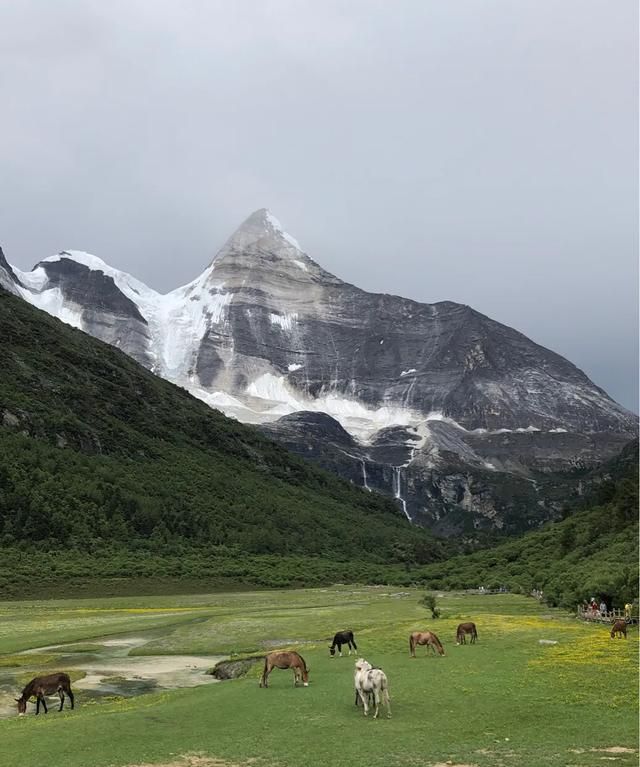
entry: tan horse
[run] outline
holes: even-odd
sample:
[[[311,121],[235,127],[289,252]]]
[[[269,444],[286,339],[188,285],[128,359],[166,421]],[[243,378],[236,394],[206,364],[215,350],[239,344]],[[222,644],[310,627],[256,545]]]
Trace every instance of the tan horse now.
[[[416,658],[415,649],[418,645],[422,646],[426,645],[428,653],[429,647],[435,653],[445,656],[445,651],[439,639],[436,634],[430,631],[424,632],[413,632],[410,636],[409,644],[410,646],[410,657]]]
[[[626,640],[627,638],[627,625],[625,621],[621,619],[614,622],[610,633],[611,639],[615,638],[616,633],[620,639],[623,635]]]
[[[273,668],[286,669],[292,669],[294,672],[294,687],[301,681],[305,687],[308,686],[308,668],[303,658],[297,652],[291,651],[277,651],[268,654],[265,658],[265,663],[263,672],[259,686],[268,688],[268,678]]]
[[[475,623],[471,622],[466,622],[458,625],[456,632],[456,644],[466,644],[466,635],[469,634],[471,644],[475,643],[477,639],[477,632]]]

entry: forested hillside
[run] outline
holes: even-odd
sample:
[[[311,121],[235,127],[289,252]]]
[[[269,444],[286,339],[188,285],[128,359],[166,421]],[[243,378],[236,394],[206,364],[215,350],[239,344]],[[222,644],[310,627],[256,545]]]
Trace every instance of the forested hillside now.
[[[67,560],[77,558],[75,552],[104,558],[106,552],[153,552],[157,557],[201,556],[211,568],[212,559],[260,555],[307,556],[322,560],[379,563],[431,561],[442,554],[444,544],[408,524],[393,501],[361,490],[299,459],[250,428],[223,416],[179,388],[153,375],[121,352],[74,329],[0,290],[0,331],[3,351],[0,373],[0,544],[5,550],[3,573],[7,576],[9,554],[18,550],[65,553]]]
[[[545,599],[551,604],[571,607],[592,596],[603,597],[618,607],[638,597],[638,442],[628,444],[619,456],[606,464],[587,478],[593,488],[577,508],[567,508],[567,519],[490,549],[463,556],[456,556],[446,562],[428,566],[422,571],[427,585],[436,588],[476,588],[479,584],[492,589],[503,585],[526,593],[535,588],[543,590]]]

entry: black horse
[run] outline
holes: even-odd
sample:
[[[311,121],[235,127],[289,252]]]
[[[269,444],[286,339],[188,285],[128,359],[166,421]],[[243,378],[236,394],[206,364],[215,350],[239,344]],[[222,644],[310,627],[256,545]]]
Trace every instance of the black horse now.
[[[331,656],[335,656],[336,646],[340,657],[342,654],[341,649],[342,645],[348,645],[349,651],[349,655],[351,655],[351,649],[357,651],[357,646],[354,639],[354,633],[350,630],[344,630],[346,631],[337,632],[333,639],[332,645],[329,647]]]

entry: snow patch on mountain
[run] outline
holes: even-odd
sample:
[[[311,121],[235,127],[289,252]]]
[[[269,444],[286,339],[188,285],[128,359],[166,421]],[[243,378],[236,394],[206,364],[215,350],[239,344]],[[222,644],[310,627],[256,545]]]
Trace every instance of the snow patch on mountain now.
[[[322,412],[328,414],[341,424],[353,436],[365,444],[380,429],[395,425],[415,426],[424,421],[424,416],[416,411],[396,406],[384,406],[377,408],[371,408],[356,400],[347,398],[335,392],[325,392],[314,398],[308,397],[289,385],[286,378],[266,372],[247,385],[246,392],[248,396],[268,406],[260,412],[262,422],[270,421],[295,412],[303,411]]]
[[[265,209],[265,220],[274,232],[278,234],[297,250],[302,251],[302,250],[297,240],[285,231],[280,222],[270,211]]]
[[[280,326],[283,330],[287,330],[289,331],[293,329],[297,321],[298,316],[297,313],[283,314],[270,313],[269,317],[272,324]]]
[[[78,329],[83,329],[82,316],[82,307],[65,300],[64,296],[60,288],[53,287],[40,293],[34,293],[25,289],[19,289],[20,294],[36,307],[56,317],[66,324]]]

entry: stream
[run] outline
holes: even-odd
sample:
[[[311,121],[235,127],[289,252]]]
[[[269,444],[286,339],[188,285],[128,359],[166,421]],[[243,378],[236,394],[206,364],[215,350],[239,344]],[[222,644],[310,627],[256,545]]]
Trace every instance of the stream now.
[[[0,668],[0,719],[17,715],[15,699],[32,676],[29,672],[37,673],[41,665],[36,658],[32,667],[25,665],[23,659],[33,654],[47,653],[59,655],[54,664],[47,664],[46,670],[42,667],[42,674],[63,671],[71,674],[76,706],[112,697],[129,698],[155,691],[189,687],[218,682],[205,672],[225,656],[155,655],[129,656],[131,650],[144,646],[152,638],[137,635],[97,639],[32,649],[15,654],[21,661],[19,665]],[[56,694],[46,698],[50,713],[58,710],[59,698]],[[84,672],[83,678],[73,681],[73,671]],[[28,703],[27,714],[35,712],[35,703]],[[66,698],[64,711],[70,703]],[[83,646],[91,649],[83,651]]]

